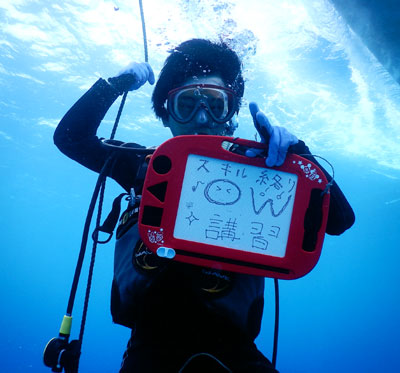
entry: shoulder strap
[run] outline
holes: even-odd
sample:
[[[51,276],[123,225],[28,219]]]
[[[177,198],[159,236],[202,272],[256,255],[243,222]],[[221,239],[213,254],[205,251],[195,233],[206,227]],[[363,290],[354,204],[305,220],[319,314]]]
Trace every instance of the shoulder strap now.
[[[108,233],[109,237],[103,241],[98,241],[98,243],[106,243],[110,241],[118,221],[120,215],[121,209],[121,202],[124,197],[128,195],[129,204],[128,209],[131,208],[138,207],[140,203],[140,196],[142,189],[147,170],[148,162],[151,156],[152,155],[141,155],[140,164],[138,168],[133,187],[130,193],[122,193],[114,199],[113,203],[112,208],[106,219],[104,221],[102,225],[97,228],[97,231]],[[96,229],[92,236],[96,237],[95,236]]]

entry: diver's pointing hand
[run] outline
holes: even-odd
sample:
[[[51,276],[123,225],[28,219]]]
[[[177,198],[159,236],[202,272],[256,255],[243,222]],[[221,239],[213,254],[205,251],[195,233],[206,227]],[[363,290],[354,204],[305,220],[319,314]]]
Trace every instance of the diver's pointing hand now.
[[[250,112],[252,116],[254,125],[261,137],[262,143],[267,143],[272,133],[272,126],[264,113],[260,111],[258,105],[254,102],[250,102],[249,106]]]
[[[250,102],[249,107],[255,127],[260,135],[262,143],[267,143],[269,140],[268,152],[268,156],[266,160],[267,167],[280,166],[284,163],[289,146],[293,145],[298,143],[298,138],[282,127],[276,126],[272,126],[264,113],[259,110],[258,105],[254,102]],[[256,156],[262,152],[262,150],[250,149],[246,152],[246,156],[252,157]]]
[[[148,81],[150,84],[154,84],[155,80],[154,72],[148,62],[142,63],[132,62],[118,73],[115,77],[108,79],[109,83],[116,89],[121,93],[127,91],[131,91],[139,89],[143,85]]]

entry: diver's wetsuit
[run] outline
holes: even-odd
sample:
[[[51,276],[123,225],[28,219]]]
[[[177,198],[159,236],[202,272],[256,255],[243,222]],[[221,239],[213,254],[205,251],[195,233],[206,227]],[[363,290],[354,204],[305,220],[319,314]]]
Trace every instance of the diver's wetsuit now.
[[[152,285],[145,291],[141,291],[130,320],[121,323],[132,328],[132,336],[125,353],[121,372],[177,372],[190,357],[198,353],[205,353],[213,355],[234,372],[274,372],[272,365],[256,348],[254,341],[260,331],[263,308],[264,279],[256,276],[224,273],[216,274],[198,267],[175,262],[171,263],[153,278],[149,274],[148,281]],[[103,79],[99,79],[94,85],[67,113],[61,121],[54,134],[54,142],[64,154],[92,170],[99,172],[109,154],[109,148],[102,143],[95,133],[107,111],[120,94]],[[354,213],[337,184],[332,183],[329,214],[326,232],[333,235],[340,235],[354,223]],[[121,151],[109,176],[114,179],[127,191],[136,186],[135,179],[142,162],[141,158],[132,151]],[[183,372],[200,371],[199,367],[206,361],[210,363],[215,360],[205,354],[193,359],[194,370],[190,370],[191,362]],[[208,291],[204,289],[214,289],[215,285],[206,284],[216,276],[227,278],[227,284],[220,292]],[[295,154],[311,154],[303,141],[292,147]],[[119,322],[115,315],[118,311],[118,304],[112,304],[114,321]],[[204,370],[225,372],[221,364],[214,363],[220,368],[213,370],[209,367]],[[318,164],[310,155],[309,159]],[[140,272],[141,268],[131,268]]]

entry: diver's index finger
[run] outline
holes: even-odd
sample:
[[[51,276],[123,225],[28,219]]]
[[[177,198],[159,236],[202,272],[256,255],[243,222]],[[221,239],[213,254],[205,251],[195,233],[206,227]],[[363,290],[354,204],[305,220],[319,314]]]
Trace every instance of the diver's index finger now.
[[[249,109],[251,114],[253,118],[254,120],[256,116],[256,115],[259,110],[257,103],[253,102],[250,102],[249,105]]]
[[[261,112],[258,112],[256,116],[256,119],[259,124],[266,130],[269,136],[271,136],[273,131],[273,128],[265,114]]]

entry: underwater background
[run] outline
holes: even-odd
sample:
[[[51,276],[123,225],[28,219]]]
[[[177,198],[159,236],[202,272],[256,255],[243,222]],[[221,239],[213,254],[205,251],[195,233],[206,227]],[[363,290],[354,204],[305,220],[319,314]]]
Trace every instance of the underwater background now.
[[[143,0],[150,62],[157,76],[170,49],[184,40],[194,37],[222,39],[231,45],[243,59],[246,88],[236,136],[253,140],[255,132],[247,106],[249,101],[256,101],[274,125],[282,125],[307,143],[313,153],[327,158],[334,166],[336,179],[355,211],[357,223],[340,237],[326,236],[320,260],[313,271],[301,279],[280,282],[280,320],[277,368],[283,373],[359,372],[399,372],[400,292],[400,91],[399,80],[400,18],[397,1],[281,0],[181,0],[177,1]],[[62,155],[53,144],[52,136],[57,123],[77,99],[100,77],[111,77],[131,61],[144,61],[143,38],[138,1],[70,0],[0,0],[0,212],[1,247],[0,252],[0,371],[6,373],[23,372],[50,372],[42,363],[42,352],[48,340],[56,336],[66,308],[86,214],[97,175]],[[109,308],[113,263],[113,242],[98,248],[91,296],[80,364],[80,372],[117,372],[131,331],[112,322]],[[161,144],[171,135],[153,115],[150,102],[152,87],[147,85],[138,91],[129,93],[116,138],[149,146]],[[266,279],[265,310],[261,334],[256,341],[260,350],[270,359],[272,355],[274,309],[273,279]],[[75,305],[71,339],[78,338],[90,244]],[[100,127],[99,135],[108,138],[118,109],[117,100]],[[113,181],[107,183],[104,212],[109,212],[113,198],[123,190]]]

